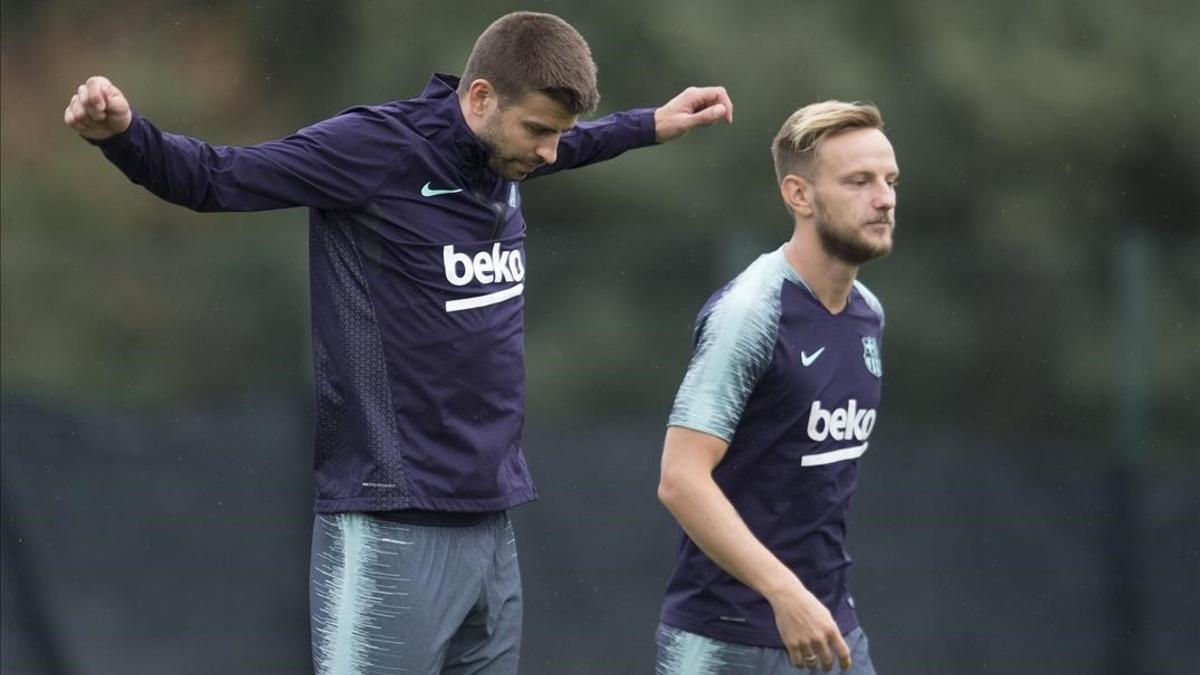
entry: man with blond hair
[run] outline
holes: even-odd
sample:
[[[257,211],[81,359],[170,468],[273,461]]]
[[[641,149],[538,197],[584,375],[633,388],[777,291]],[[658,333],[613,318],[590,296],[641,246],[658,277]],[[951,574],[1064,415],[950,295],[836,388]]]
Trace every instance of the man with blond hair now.
[[[776,250],[763,255],[709,298],[697,317],[693,355],[671,412],[663,452],[659,497],[683,528],[657,635],[657,674],[793,673],[799,668],[869,675],[875,672],[846,582],[851,560],[845,549],[846,517],[880,402],[883,310],[875,296],[855,278],[860,266],[891,251],[898,167],[875,106],[830,101],[802,107],[787,119],[772,145],[780,194],[793,222],[792,238]]]
[[[218,146],[157,130],[106,77],[93,77],[79,87],[64,114],[64,122],[94,144],[132,180],[165,200],[201,211],[248,211],[303,206],[310,208],[310,259],[316,411],[315,448],[316,496],[310,583],[313,661],[318,673],[516,673],[523,614],[515,539],[506,510],[537,498],[521,448],[524,405],[523,285],[525,228],[519,186],[523,180],[610,159],[630,149],[674,139],[694,128],[732,119],[732,104],[722,87],[689,88],[663,106],[613,114],[593,122],[576,123],[597,105],[596,68],[587,43],[571,25],[550,14],[516,12],[498,19],[478,37],[461,78],[436,73],[418,98],[352,109],[279,140],[250,147]]]

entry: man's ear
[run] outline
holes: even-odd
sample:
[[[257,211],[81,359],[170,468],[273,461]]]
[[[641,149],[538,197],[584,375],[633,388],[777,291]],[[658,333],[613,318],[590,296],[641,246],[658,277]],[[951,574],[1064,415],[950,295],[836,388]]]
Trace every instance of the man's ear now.
[[[467,108],[473,115],[484,116],[498,104],[498,95],[495,89],[487,79],[476,79],[471,82],[467,91],[466,98]]]
[[[787,174],[780,184],[780,194],[786,206],[795,214],[802,217],[811,217],[814,213],[814,207],[813,203],[815,187],[812,181],[806,177],[794,174]]]

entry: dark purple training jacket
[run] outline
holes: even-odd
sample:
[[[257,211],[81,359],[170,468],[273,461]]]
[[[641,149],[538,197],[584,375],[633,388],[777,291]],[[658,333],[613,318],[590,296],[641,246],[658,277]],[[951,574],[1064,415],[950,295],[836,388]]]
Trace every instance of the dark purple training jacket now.
[[[487,150],[464,122],[456,95],[457,77],[437,74],[418,98],[352,109],[281,139],[250,147],[213,146],[193,138],[161,132],[139,115],[125,133],[96,144],[129,178],[165,200],[199,211],[250,211],[302,206],[310,207],[310,262],[316,416],[315,431],[316,508],[318,512],[400,510],[499,511],[537,498],[521,448],[524,400],[523,294],[525,229],[518,183],[506,181],[487,166]],[[538,169],[534,176],[599,162],[655,141],[653,110],[644,108],[581,123],[562,135],[556,163]]]

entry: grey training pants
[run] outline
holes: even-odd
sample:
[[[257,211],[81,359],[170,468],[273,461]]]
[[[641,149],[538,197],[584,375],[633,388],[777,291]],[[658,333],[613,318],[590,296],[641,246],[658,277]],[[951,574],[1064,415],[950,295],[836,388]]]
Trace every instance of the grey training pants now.
[[[521,586],[514,532],[507,514],[500,513],[469,527],[441,527],[395,523],[363,513],[317,514],[314,523],[310,577],[310,603],[313,661],[318,675],[449,674],[516,675],[519,655],[522,614]]]

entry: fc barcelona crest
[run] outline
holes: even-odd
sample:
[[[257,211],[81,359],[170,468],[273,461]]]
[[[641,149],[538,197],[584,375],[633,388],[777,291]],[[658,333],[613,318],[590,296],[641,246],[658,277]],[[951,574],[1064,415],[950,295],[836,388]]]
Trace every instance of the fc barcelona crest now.
[[[867,370],[877,377],[882,377],[882,365],[881,358],[876,339],[871,336],[862,337],[863,348],[864,347],[863,357]]]

